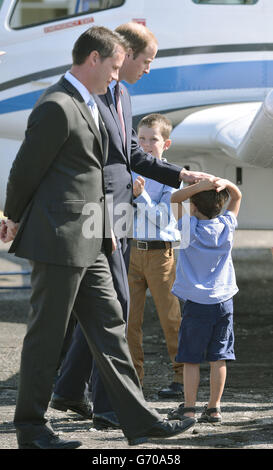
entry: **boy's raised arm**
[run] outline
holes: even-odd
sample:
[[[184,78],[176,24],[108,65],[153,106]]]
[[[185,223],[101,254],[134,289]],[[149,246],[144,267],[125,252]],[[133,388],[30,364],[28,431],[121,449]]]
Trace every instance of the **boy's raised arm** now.
[[[237,217],[240,209],[242,194],[238,187],[235,184],[228,180],[224,179],[218,179],[216,182],[216,187],[217,185],[216,191],[218,192],[226,188],[228,191],[230,196],[230,200],[228,206],[227,205],[227,210],[233,212],[236,217]]]
[[[204,179],[197,182],[172,193],[171,202],[183,202],[191,197],[195,194],[200,192],[209,190],[216,189],[216,183],[217,179],[214,177],[212,177],[208,179]]]
[[[216,180],[218,179],[212,176],[212,177],[208,179],[204,179],[197,182],[174,192],[171,197],[171,205],[172,211],[176,219],[178,220],[182,217],[183,213],[183,208],[181,203],[187,200],[195,194],[200,192],[209,190],[216,189]]]

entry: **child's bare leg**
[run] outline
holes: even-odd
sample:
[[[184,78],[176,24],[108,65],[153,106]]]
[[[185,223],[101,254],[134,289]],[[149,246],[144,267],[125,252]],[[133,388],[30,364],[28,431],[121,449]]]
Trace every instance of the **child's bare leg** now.
[[[213,408],[220,407],[221,398],[223,393],[226,379],[226,361],[222,360],[218,360],[220,361],[210,362],[210,398],[207,408]],[[215,417],[219,417],[221,415],[218,413],[212,413],[211,416]]]
[[[191,363],[184,363],[184,370],[183,374],[184,380],[184,395],[185,407],[195,407],[200,378],[200,365]],[[194,417],[195,413],[191,412],[186,412],[184,416]]]

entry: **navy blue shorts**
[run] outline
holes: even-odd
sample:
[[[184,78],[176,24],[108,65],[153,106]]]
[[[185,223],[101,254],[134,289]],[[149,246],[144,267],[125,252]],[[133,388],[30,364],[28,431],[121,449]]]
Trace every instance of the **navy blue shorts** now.
[[[234,347],[233,314],[233,298],[217,304],[200,304],[187,300],[184,305],[182,319],[179,333],[178,352],[175,361],[185,363],[200,363],[206,360],[210,362],[221,360],[235,360]]]

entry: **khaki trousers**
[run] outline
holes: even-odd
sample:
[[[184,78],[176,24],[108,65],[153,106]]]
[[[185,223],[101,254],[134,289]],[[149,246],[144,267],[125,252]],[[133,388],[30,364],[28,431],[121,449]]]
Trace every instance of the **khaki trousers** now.
[[[141,250],[134,246],[131,247],[130,263],[128,276],[130,292],[130,309],[128,325],[128,333],[127,337],[131,355],[141,383],[143,384],[144,370],[143,333],[142,328],[147,287],[149,288],[154,301],[160,322],[165,338],[169,356],[172,362],[174,374],[173,382],[183,383],[183,364],[175,362],[175,357],[177,353],[178,340],[178,336],[181,320],[181,313],[179,299],[171,293],[176,271],[175,264],[174,251],[169,243],[170,248],[161,249]]]

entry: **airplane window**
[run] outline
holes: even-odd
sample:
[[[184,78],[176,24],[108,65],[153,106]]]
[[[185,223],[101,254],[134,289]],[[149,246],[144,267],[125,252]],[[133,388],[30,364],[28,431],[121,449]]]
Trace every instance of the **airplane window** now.
[[[26,27],[42,23],[51,22],[55,20],[64,19],[75,16],[80,14],[91,13],[98,11],[105,10],[121,6],[126,0],[30,0],[18,0],[13,10],[10,22],[10,26],[15,29]],[[0,8],[2,3],[3,0],[0,0]]]
[[[254,4],[258,2],[258,0],[193,0],[194,3],[203,4],[219,4],[223,5],[240,4]]]

